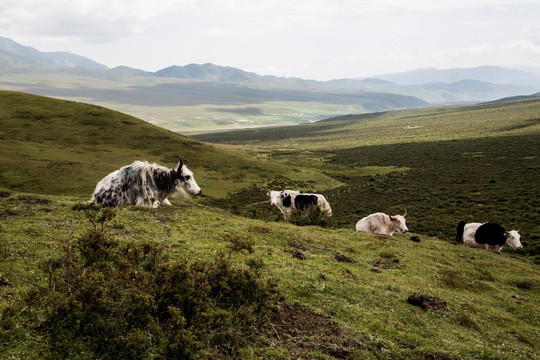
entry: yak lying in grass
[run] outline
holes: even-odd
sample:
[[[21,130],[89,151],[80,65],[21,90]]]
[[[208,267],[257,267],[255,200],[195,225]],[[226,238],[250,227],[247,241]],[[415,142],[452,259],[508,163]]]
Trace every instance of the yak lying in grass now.
[[[406,223],[405,217],[407,213],[405,210],[404,215],[399,215],[391,216],[380,212],[378,213],[371,214],[359,220],[356,224],[355,228],[357,232],[373,233],[383,235],[392,236],[395,231],[406,233],[408,230]]]
[[[324,196],[320,194],[307,194],[292,190],[285,190],[281,191],[270,191],[266,193],[270,197],[272,206],[277,206],[287,221],[291,216],[294,210],[298,210],[303,211],[313,207],[318,206],[323,214],[326,216],[332,216],[332,210],[328,202]]]
[[[478,248],[482,248],[490,250],[494,250],[500,252],[504,245],[510,245],[514,250],[519,250],[523,247],[520,240],[519,230],[506,231],[500,224],[488,222],[486,223],[466,223],[463,221],[458,224],[456,237],[456,241],[470,247]]]
[[[170,169],[154,163],[151,164],[145,161],[136,161],[117,170],[104,177],[97,185],[90,201],[102,205],[112,207],[123,205],[133,205],[157,208],[162,204],[171,205],[167,197],[180,193],[187,197],[201,195],[201,190],[194,178],[192,173],[183,163],[182,159],[178,157],[178,163],[174,168]]]

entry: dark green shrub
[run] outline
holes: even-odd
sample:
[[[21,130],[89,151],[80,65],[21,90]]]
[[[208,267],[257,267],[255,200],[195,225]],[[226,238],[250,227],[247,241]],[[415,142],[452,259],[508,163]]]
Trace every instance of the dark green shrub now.
[[[331,218],[326,216],[321,210],[319,206],[313,206],[315,207],[310,207],[304,210],[298,210],[294,211],[289,219],[290,222],[296,225],[301,226],[306,226],[310,225],[315,226],[319,226],[324,228],[329,227],[333,224]]]
[[[273,309],[278,296],[275,285],[261,276],[257,268],[233,263],[233,254],[240,251],[252,251],[253,241],[244,237],[230,236],[231,245],[211,261],[181,259],[171,260],[165,255],[160,246],[152,243],[121,243],[107,236],[107,225],[114,217],[114,212],[92,205],[78,205],[74,209],[83,212],[92,224],[92,229],[78,239],[65,241],[63,256],[45,262],[44,267],[50,279],[49,288],[39,296],[33,295],[27,303],[42,310],[46,319],[38,328],[49,341],[51,358],[150,359],[182,359],[236,356],[237,352],[255,338],[267,324],[268,315]]]

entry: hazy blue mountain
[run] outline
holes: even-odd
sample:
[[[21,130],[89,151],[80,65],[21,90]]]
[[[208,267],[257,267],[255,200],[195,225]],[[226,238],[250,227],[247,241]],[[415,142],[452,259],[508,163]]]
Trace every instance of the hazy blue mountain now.
[[[8,54],[0,50],[0,73],[28,73],[49,71],[54,70],[55,67],[52,65],[44,62],[34,61],[30,61],[21,57]]]
[[[244,82],[254,80],[261,76],[254,73],[250,73],[236,68],[220,66],[209,63],[204,64],[191,64],[184,66],[172,66],[155,72],[155,76],[163,77],[189,79],[224,82],[229,83]]]
[[[523,71],[487,66],[482,68],[468,69],[444,70],[428,69],[382,76],[387,79],[375,78],[353,79],[342,79],[327,81],[325,85],[337,88],[384,92],[418,97],[433,104],[471,103],[489,101],[500,98],[536,93],[540,91],[540,81],[535,81],[535,75]],[[491,72],[491,78],[500,81],[508,81],[505,83],[483,81],[474,78],[486,78]],[[525,78],[530,79],[525,82]],[[392,79],[398,82],[390,81]]]
[[[515,65],[510,67],[510,68],[517,69],[528,73],[533,74],[536,76],[540,77],[540,66],[529,66]]]
[[[308,109],[315,104],[332,104],[344,109],[361,106],[366,111],[382,111],[442,104],[483,102],[540,92],[540,77],[524,70],[485,66],[476,68],[439,70],[431,68],[361,79],[348,78],[325,81],[317,81],[291,77],[263,76],[232,67],[215,65],[210,63],[168,67],[154,73],[123,66],[110,69],[88,58],[65,52],[42,52],[0,36],[0,73],[11,76],[0,78],[0,88],[56,97],[83,99],[100,104],[125,104],[127,108],[140,105],[148,107],[167,106],[220,105],[258,104],[272,102],[295,102],[309,104]]]
[[[125,66],[119,66],[114,68],[110,69],[109,73],[114,73],[119,75],[128,76],[152,76],[155,74],[151,72],[146,72],[146,71],[129,67]]]
[[[399,85],[417,85],[431,83],[453,83],[465,80],[475,80],[497,84],[530,85],[540,85],[540,77],[525,71],[514,69],[510,69],[493,66],[480,66],[482,67],[468,68],[442,69],[428,68],[399,73],[378,75],[373,77],[379,79],[389,81]]]
[[[21,45],[10,39],[2,37],[0,37],[0,54],[7,55],[12,58],[11,63],[12,67],[14,59],[18,60],[18,64],[25,68],[30,68],[28,62],[37,64],[36,66],[47,64],[62,68],[63,67],[78,67],[104,70],[108,67],[85,57],[65,52],[41,52],[31,47]],[[8,63],[8,59],[5,56],[0,59],[0,65]]]
[[[255,85],[266,87],[275,87],[279,88],[313,90],[322,88],[327,89],[326,85],[322,82],[292,77],[280,77],[268,75],[259,75],[255,73],[242,70],[237,68],[225,66],[221,66],[210,63],[202,64],[192,64],[194,63],[183,66],[171,66],[155,72],[156,76],[167,78],[176,78],[181,79],[211,81],[216,82],[245,84],[248,83]]]
[[[37,58],[42,56],[42,53],[32,47],[26,46],[21,45],[12,40],[8,39],[9,38],[0,37],[0,52],[10,54],[17,57],[30,59],[37,60]]]
[[[530,95],[516,96],[505,98],[504,98],[489,102],[485,102],[488,103],[502,103],[507,102],[520,101],[528,99],[539,99],[540,97],[540,92],[535,94]]]
[[[490,92],[499,91],[504,88],[509,91],[518,91],[524,87],[517,85],[512,85],[496,84],[475,80],[468,79],[466,80],[461,80],[456,82],[450,83],[437,82],[419,85],[417,86],[424,89],[432,91],[442,90],[452,92],[482,92],[486,93]]]
[[[434,103],[437,102],[434,96],[438,96],[440,103],[449,103],[475,101],[480,102],[520,95],[528,95],[540,91],[540,85],[523,85],[490,83],[477,80],[466,79],[451,83],[447,83],[439,82],[410,86],[410,88],[422,90],[432,95],[430,102]]]
[[[428,106],[428,102],[407,94],[382,93],[356,89],[346,91],[326,86],[324,83],[296,78],[283,78],[272,76],[261,76],[232,67],[220,66],[211,63],[169,67],[153,73],[124,66],[110,69],[89,59],[72,54],[59,52],[43,53],[31,47],[24,46],[5,38],[0,38],[0,66],[5,73],[26,76],[23,82],[0,81],[0,86],[4,85],[18,90],[36,94],[56,97],[83,98],[99,103],[108,103],[113,102],[130,106],[190,106],[206,104],[218,105],[263,103],[275,101],[280,102],[302,102],[362,106],[369,111],[376,111],[405,108]]]

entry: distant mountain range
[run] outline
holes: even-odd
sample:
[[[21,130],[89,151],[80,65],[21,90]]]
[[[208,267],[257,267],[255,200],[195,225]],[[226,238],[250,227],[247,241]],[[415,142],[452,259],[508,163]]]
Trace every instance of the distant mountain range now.
[[[0,37],[0,73],[10,69],[16,70],[22,68],[31,69],[33,66],[39,69],[43,69],[47,67],[57,68],[70,67],[78,67],[103,70],[107,69],[107,66],[98,63],[90,59],[77,55],[66,52],[41,52],[31,47],[21,45],[7,38]]]
[[[171,66],[153,73],[124,66],[111,69],[88,58],[65,52],[41,52],[31,47],[21,45],[10,39],[0,37],[0,89],[13,90],[54,97],[76,99],[107,106],[147,119],[163,117],[163,110],[156,107],[179,107],[209,105],[205,112],[215,114],[215,105],[233,107],[229,113],[238,115],[244,111],[237,106],[261,104],[255,113],[265,114],[268,104],[295,104],[294,108],[300,108],[309,110],[302,121],[315,120],[333,115],[341,115],[345,112],[370,112],[444,104],[485,102],[507,97],[533,94],[540,91],[540,76],[523,70],[487,66],[465,69],[421,69],[402,73],[388,74],[367,78],[336,79],[329,81],[319,81],[271,76],[263,76],[232,67],[220,66],[212,64],[191,64],[184,66]],[[228,108],[219,108],[220,114],[226,113]]]
[[[540,76],[525,71],[514,69],[509,69],[493,66],[482,66],[473,68],[447,69],[442,70],[433,68],[419,69],[402,73],[381,75],[376,76],[376,78],[392,82],[399,85],[417,85],[433,83],[453,83],[465,80],[474,80],[496,84],[508,84],[528,86],[533,85],[538,85],[540,82]]]

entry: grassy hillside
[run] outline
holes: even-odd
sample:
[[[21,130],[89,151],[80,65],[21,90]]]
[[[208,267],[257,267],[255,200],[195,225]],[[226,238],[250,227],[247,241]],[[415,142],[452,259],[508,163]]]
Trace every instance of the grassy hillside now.
[[[286,167],[263,163],[244,153],[235,155],[221,151],[172,132],[156,127],[138,119],[97,106],[68,101],[55,100],[48,98],[13,92],[0,92],[0,186],[45,194],[57,194],[90,196],[97,182],[110,172],[135,160],[146,160],[170,167],[176,163],[176,154],[180,154],[195,175],[206,196],[222,197],[229,193],[270,178],[281,176],[286,172]],[[315,175],[322,181],[329,180],[324,176]]]
[[[152,74],[126,69],[97,70],[93,69],[68,68],[55,71],[40,69],[5,72],[0,79],[0,89],[17,91],[95,104],[131,115],[170,130],[179,132],[239,128],[269,125],[306,123],[338,114],[344,114],[423,106],[428,104],[424,101],[413,96],[377,91],[327,88],[324,84],[299,80],[281,81],[277,78],[270,80],[260,76],[260,80],[236,83],[205,80],[157,77]],[[247,107],[257,110],[245,113]],[[15,64],[22,68],[25,64]]]
[[[142,280],[146,270],[144,250],[161,249],[164,255],[152,259],[174,272],[178,263],[212,264],[215,257],[229,252],[230,242],[251,242],[250,252],[233,253],[230,259],[233,269],[257,269],[262,280],[273,280],[281,298],[272,313],[263,317],[262,327],[231,347],[220,347],[211,338],[199,355],[205,358],[279,359],[301,358],[306,359],[532,359],[539,355],[540,297],[540,272],[538,267],[522,257],[466,248],[421,235],[418,243],[399,233],[393,238],[355,233],[351,230],[328,230],[317,227],[299,227],[281,222],[269,222],[234,216],[227,212],[186,201],[154,210],[132,207],[118,208],[114,219],[105,226],[105,237],[120,243],[114,247],[125,259],[122,266],[127,267],[132,255],[141,259],[128,288],[146,290],[137,298],[106,299],[108,305],[98,314],[111,314],[111,321],[124,304],[144,299],[144,305],[152,301]],[[0,286],[0,347],[5,358],[56,358],[69,340],[70,358],[116,358],[115,350],[97,349],[91,345],[97,342],[111,345],[106,339],[73,337],[67,334],[87,332],[84,322],[73,330],[74,323],[68,322],[63,333],[51,333],[49,329],[59,322],[50,313],[62,300],[56,296],[46,309],[41,304],[60,292],[61,266],[68,258],[72,270],[78,266],[76,254],[83,250],[84,235],[92,226],[81,213],[70,209],[77,199],[57,196],[39,196],[4,191],[0,200],[1,229],[0,256],[1,273],[12,282],[10,286]],[[152,341],[153,327],[148,327],[135,346],[141,351],[134,358],[159,358],[163,350],[158,343]],[[411,305],[407,300],[414,293],[436,298],[431,309]],[[86,291],[101,291],[95,267],[87,264],[81,273],[94,280]],[[66,295],[84,290],[72,276],[71,290]],[[77,307],[65,310],[69,319],[85,309]],[[121,322],[135,318],[137,308],[130,308]],[[101,333],[121,324],[102,323]],[[245,313],[241,303],[233,306],[233,313]],[[122,343],[131,343],[133,334],[128,332]],[[231,344],[232,333],[221,344]],[[196,334],[196,323],[190,330]],[[72,298],[80,302],[86,299]]]
[[[379,211],[398,213],[408,210],[408,226],[414,231],[448,240],[454,240],[456,224],[460,221],[497,221],[512,229],[521,229],[526,254],[535,255],[540,263],[540,226],[538,222],[540,211],[540,187],[537,180],[540,175],[540,99],[536,97],[512,101],[470,106],[458,106],[412,110],[344,117],[314,124],[283,128],[248,130],[200,135],[193,138],[208,141],[247,145],[272,161],[313,170],[328,175],[344,184],[340,188],[323,189],[333,208],[335,220],[340,227],[352,228],[356,221],[367,214]],[[243,192],[230,198],[224,206],[237,202],[244,205],[236,207],[245,215],[263,218],[268,216],[257,203],[264,200],[263,193],[249,197]],[[308,191],[315,188],[308,183],[300,184],[289,183],[287,187]]]
[[[8,359],[127,359],[203,358],[236,359],[535,359],[540,352],[540,271],[533,259],[508,250],[500,254],[451,244],[446,237],[464,214],[497,215],[510,224],[532,224],[538,213],[538,124],[524,127],[534,121],[537,102],[516,102],[505,136],[494,136],[485,117],[505,113],[505,105],[461,109],[461,116],[477,116],[484,132],[492,135],[482,140],[456,130],[454,141],[443,138],[462,125],[453,117],[447,123],[443,113],[455,114],[446,107],[423,118],[424,111],[345,119],[302,128],[272,129],[264,142],[248,132],[242,134],[249,147],[202,144],[127,116],[94,106],[8,92],[0,92],[0,355]],[[111,171],[138,158],[173,166],[175,153],[182,154],[206,194],[201,200],[172,199],[174,206],[155,209],[128,207],[94,213],[83,206],[97,181]],[[330,227],[297,226],[284,222],[265,196],[266,187],[281,188],[287,186],[326,193],[336,213]],[[407,205],[410,234],[387,237],[355,233],[352,228],[359,215],[376,208],[400,213]],[[435,117],[445,131],[425,133],[425,141],[407,142],[398,131],[414,113],[426,128]],[[363,146],[358,141],[370,142],[368,131],[394,134],[394,140]],[[538,229],[528,225],[522,230],[525,246],[531,250]],[[422,308],[407,301],[415,293],[431,301]],[[466,170],[480,166],[481,171],[455,174],[458,162]],[[221,134],[233,142],[232,134]],[[489,196],[498,196],[496,205]],[[420,242],[410,240],[416,234]]]
[[[540,107],[540,95],[520,99],[473,105],[446,106],[386,112],[341,116],[316,123],[286,128],[282,127],[211,133],[191,136],[192,138],[219,143],[250,145],[267,151],[289,149],[306,151],[344,149],[362,146],[377,145],[389,145],[399,143],[409,143],[472,139],[484,137],[500,137],[508,135],[537,134],[539,130],[538,108]]]

